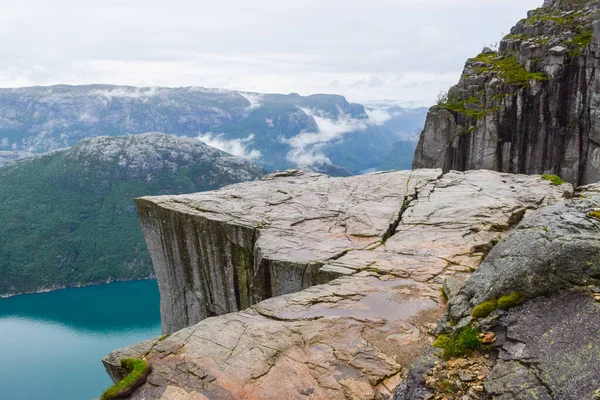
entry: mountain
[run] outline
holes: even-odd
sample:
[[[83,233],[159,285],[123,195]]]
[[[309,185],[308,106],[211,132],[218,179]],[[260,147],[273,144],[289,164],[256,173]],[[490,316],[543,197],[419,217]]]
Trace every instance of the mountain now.
[[[398,141],[393,144],[390,152],[377,169],[378,171],[401,170],[410,170],[412,165],[413,156],[416,148],[416,143],[413,141]]]
[[[36,154],[27,152],[20,151],[0,151],[0,167],[13,163],[21,159],[33,156]]]
[[[423,128],[429,108],[417,103],[409,102],[401,102],[389,100],[376,100],[365,102],[364,105],[365,109],[370,118],[379,123],[385,128],[396,134],[401,141],[410,140],[412,136],[421,132]]]
[[[199,138],[208,144],[233,154],[253,160],[269,170],[293,168],[300,165],[335,164],[333,170],[340,168],[356,173],[377,167],[389,152],[394,142],[399,140],[397,129],[403,130],[403,122],[408,132],[414,128],[414,117],[410,111],[392,116],[385,121],[373,120],[362,105],[350,103],[342,96],[321,94],[308,96],[252,93],[195,87],[177,88],[141,88],[126,86],[98,85],[79,86],[57,85],[58,86],[9,89],[0,89],[0,150],[42,152],[73,146],[84,138],[104,135],[113,136],[158,131],[183,136]],[[387,129],[385,123],[393,125],[394,129]]]
[[[546,0],[541,8],[529,12],[526,18],[518,22],[500,42],[498,52],[487,48],[479,55],[467,61],[459,82],[429,111],[425,127],[415,154],[413,168],[438,167],[447,170],[487,169],[516,173],[546,173],[555,174],[577,185],[600,181],[600,28],[598,2],[594,0]]]
[[[263,169],[255,164],[210,147],[197,140],[158,133],[147,133],[138,135],[86,139],[69,149],[56,151],[20,161],[0,169],[0,285],[0,295],[20,293],[122,279],[144,278],[152,275],[152,264],[138,224],[133,197],[151,194],[172,194],[216,189],[232,183],[257,179],[263,174]]]
[[[394,133],[396,138],[386,156],[381,162],[376,169],[379,171],[411,169],[414,154],[418,139],[425,123],[428,110],[427,108],[414,103],[406,103],[388,100],[379,100],[365,103],[365,109],[370,118],[377,122],[384,128],[389,130]]]

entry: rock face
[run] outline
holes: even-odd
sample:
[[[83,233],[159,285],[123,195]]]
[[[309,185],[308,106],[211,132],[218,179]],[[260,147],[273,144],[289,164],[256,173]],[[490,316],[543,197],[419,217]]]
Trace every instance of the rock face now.
[[[114,352],[103,360],[113,380],[122,377],[117,361],[124,356],[144,356],[154,367],[147,383],[133,395],[133,399],[238,399],[308,398],[319,399],[386,399],[403,378],[407,367],[430,346],[429,326],[443,314],[444,303],[439,290],[447,277],[465,280],[497,240],[518,223],[527,210],[555,203],[573,191],[569,184],[554,186],[537,176],[523,176],[481,171],[440,175],[441,170],[418,170],[375,174],[341,179],[291,171],[260,181],[229,186],[218,191],[180,196],[148,197],[137,200],[139,213],[159,281],[163,329],[170,337]]]
[[[554,173],[577,185],[597,182],[600,178],[600,40],[599,3],[595,0],[549,0],[539,9],[529,12],[527,18],[520,21],[500,43],[498,53],[486,48],[479,56],[468,60],[458,84],[450,89],[446,98],[442,98],[437,106],[431,108],[415,154],[413,168],[442,168],[446,171],[451,170],[487,169],[515,173]]]
[[[593,399],[600,386],[600,295],[600,242],[600,220],[590,214],[600,209],[600,184],[583,188],[582,197],[536,211],[525,217],[516,230],[494,248],[480,267],[449,302],[448,318],[453,319],[458,327],[473,323],[495,334],[496,340],[492,354],[497,361],[491,364],[491,372],[484,383],[486,393],[477,398],[512,399]],[[435,358],[430,355],[415,364],[408,380],[398,391],[397,399],[416,399],[434,393],[426,384],[424,379]],[[528,299],[523,305],[506,310],[498,309],[485,319],[476,319],[470,315],[474,307],[486,301],[516,292]]]

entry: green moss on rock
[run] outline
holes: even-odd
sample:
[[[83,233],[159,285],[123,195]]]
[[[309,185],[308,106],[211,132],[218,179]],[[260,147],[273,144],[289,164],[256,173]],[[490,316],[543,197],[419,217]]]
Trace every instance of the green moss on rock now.
[[[589,213],[589,216],[596,219],[600,220],[600,211],[593,211]]]
[[[135,358],[121,359],[121,367],[125,369],[129,374],[122,380],[105,391],[99,400],[108,400],[125,398],[131,395],[133,391],[143,384],[151,370],[151,368],[145,360]]]
[[[508,295],[500,297],[497,302],[499,308],[506,310],[520,305],[526,300],[526,296],[522,293],[514,292]]]
[[[565,181],[558,176],[557,175],[549,174],[543,174],[541,178],[549,181],[554,185],[560,185],[566,183]]]
[[[492,299],[481,303],[472,310],[472,316],[476,318],[484,318],[486,317],[498,308],[498,302],[496,299]]]

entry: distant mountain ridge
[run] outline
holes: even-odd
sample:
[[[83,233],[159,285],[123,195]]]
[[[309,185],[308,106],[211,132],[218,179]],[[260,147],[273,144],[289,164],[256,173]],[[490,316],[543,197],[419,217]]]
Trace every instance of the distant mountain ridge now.
[[[265,171],[254,163],[231,155],[206,145],[198,140],[159,133],[146,133],[137,135],[88,138],[68,150],[60,150],[20,161],[0,169],[0,274],[0,296],[123,279],[137,279],[152,276],[152,264],[137,219],[133,198],[150,194],[164,194],[187,193],[216,189],[229,184],[259,179]]]
[[[425,110],[406,110],[393,104],[377,104],[367,107],[349,102],[341,95],[318,94],[309,96],[253,93],[195,87],[178,88],[101,85],[71,86],[70,85],[8,89],[0,89],[0,151],[27,151],[36,153],[73,146],[84,138],[107,135],[112,136],[158,131],[177,135],[197,138],[233,154],[253,160],[270,170],[291,168],[301,165],[333,164],[332,171],[349,171],[356,173],[377,168],[398,140],[405,140],[402,135],[421,128],[425,119]]]

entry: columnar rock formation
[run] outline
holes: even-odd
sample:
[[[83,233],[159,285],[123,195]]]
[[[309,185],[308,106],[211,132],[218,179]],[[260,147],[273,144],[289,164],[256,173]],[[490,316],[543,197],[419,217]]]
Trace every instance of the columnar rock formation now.
[[[529,12],[527,18],[520,21],[500,43],[497,53],[487,48],[478,56],[468,60],[458,84],[450,89],[446,98],[441,98],[439,104],[431,108],[415,154],[413,168],[442,168],[446,171],[451,170],[487,169],[515,173],[554,173],[577,185],[596,182],[600,179],[600,37],[599,2],[595,0],[546,0],[542,8]]]
[[[454,172],[441,176],[441,170],[420,170],[374,174],[348,178],[331,178],[317,174],[289,172],[263,180],[230,186],[219,191],[180,196],[142,198],[137,203],[159,281],[164,331],[172,335],[113,352],[103,360],[113,380],[124,376],[118,361],[125,356],[145,357],[154,367],[147,383],[133,395],[134,399],[162,398],[167,399],[281,399],[302,398],[325,399],[387,399],[405,375],[406,368],[430,346],[433,323],[442,315],[445,303],[439,292],[445,278],[466,279],[496,242],[514,227],[529,210],[552,204],[573,193],[570,185],[555,186],[537,176],[508,175],[486,171]]]

